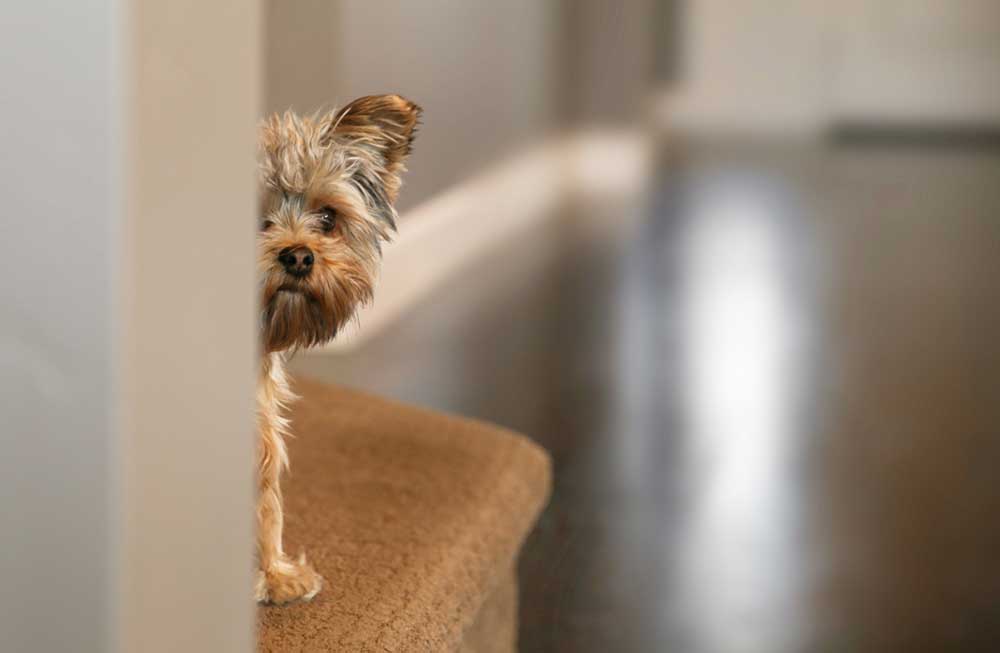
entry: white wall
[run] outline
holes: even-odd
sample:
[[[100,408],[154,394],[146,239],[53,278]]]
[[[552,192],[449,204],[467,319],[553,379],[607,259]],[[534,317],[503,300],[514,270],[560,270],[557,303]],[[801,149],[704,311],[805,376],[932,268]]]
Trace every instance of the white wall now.
[[[0,125],[3,145],[0,168],[4,191],[0,245],[0,438],[0,641],[4,651],[109,651],[113,640],[117,489],[114,345],[115,274],[120,241],[121,193],[116,145],[122,130],[116,103],[116,1],[86,0],[71,3],[37,0],[4,4],[0,27],[4,56],[0,58]]]

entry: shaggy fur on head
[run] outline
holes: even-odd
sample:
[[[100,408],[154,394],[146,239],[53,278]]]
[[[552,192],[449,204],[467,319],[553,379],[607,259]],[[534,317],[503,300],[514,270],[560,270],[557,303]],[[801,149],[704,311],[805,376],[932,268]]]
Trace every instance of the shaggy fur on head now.
[[[284,372],[284,354],[289,350],[321,344],[333,338],[344,323],[350,320],[359,306],[371,301],[383,244],[395,229],[396,212],[394,204],[421,110],[417,105],[397,95],[361,97],[343,108],[307,118],[288,112],[265,119],[260,134],[261,225],[258,240],[258,271],[260,283],[262,363],[257,390],[257,418],[260,435],[258,470],[257,544],[259,569],[255,589],[257,601],[276,603],[311,599],[321,589],[322,579],[304,559],[287,556],[282,547],[283,512],[279,475],[289,463],[284,441],[288,433],[287,404],[294,399]]]
[[[318,345],[331,339],[359,306],[371,300],[383,243],[396,228],[394,203],[421,109],[398,95],[363,97],[341,109],[311,118],[288,113],[270,116],[262,125],[261,140],[262,227],[258,262],[261,281],[262,328],[266,352]],[[307,247],[315,257],[312,272],[303,279],[287,274],[279,260],[280,252],[298,247]]]

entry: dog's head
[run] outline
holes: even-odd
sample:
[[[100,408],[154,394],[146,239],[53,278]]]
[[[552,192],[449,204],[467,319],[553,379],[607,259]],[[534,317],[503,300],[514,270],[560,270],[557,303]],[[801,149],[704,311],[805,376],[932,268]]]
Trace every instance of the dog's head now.
[[[371,300],[381,254],[381,245],[395,229],[395,202],[421,109],[417,105],[397,95],[361,97],[345,107],[317,117],[301,117],[291,113],[269,116],[262,125],[260,134],[261,222],[258,240],[262,341],[265,352],[312,346],[328,341],[353,315],[358,306]]]

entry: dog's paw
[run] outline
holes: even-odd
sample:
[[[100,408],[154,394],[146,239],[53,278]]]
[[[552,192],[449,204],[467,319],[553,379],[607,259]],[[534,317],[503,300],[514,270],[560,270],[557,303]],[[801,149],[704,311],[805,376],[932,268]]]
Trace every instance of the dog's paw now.
[[[308,601],[315,597],[322,587],[323,579],[307,562],[303,553],[296,561],[286,557],[272,563],[268,568],[258,570],[255,586],[255,598],[258,603],[284,604],[295,601]]]

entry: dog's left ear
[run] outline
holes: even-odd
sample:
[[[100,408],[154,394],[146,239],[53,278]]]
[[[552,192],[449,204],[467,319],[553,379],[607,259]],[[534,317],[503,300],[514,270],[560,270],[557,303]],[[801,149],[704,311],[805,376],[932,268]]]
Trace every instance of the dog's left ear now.
[[[381,180],[382,192],[390,204],[394,203],[398,195],[400,184],[400,175],[405,169],[405,158],[409,153],[422,110],[418,105],[398,95],[362,96],[339,110],[332,112],[322,120],[322,139],[326,144],[339,143],[364,149],[370,156],[374,168],[371,172]]]

